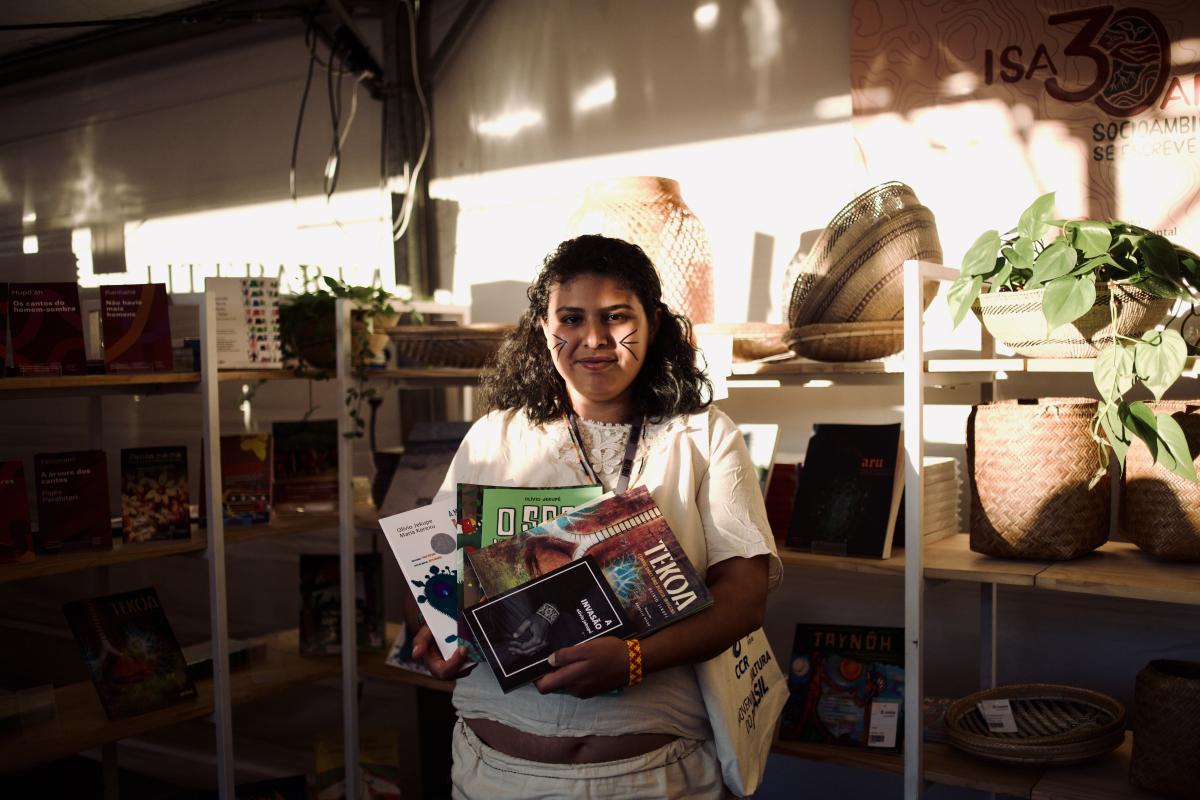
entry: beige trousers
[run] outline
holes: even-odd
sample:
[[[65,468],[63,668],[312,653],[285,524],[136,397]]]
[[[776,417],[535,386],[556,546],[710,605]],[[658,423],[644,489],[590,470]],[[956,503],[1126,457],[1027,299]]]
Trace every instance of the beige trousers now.
[[[615,761],[581,764],[550,764],[524,760],[505,755],[485,745],[460,718],[454,732],[452,780],[454,800],[557,800],[561,798],[604,800],[659,798],[666,800],[724,800],[732,796],[725,789],[713,742],[680,738],[646,754]]]

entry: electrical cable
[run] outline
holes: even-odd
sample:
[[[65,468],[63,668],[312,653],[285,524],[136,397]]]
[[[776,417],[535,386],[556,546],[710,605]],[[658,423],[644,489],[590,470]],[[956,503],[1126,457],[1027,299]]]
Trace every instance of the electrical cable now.
[[[295,202],[297,200],[296,169],[299,143],[305,109],[311,85],[316,57],[316,41],[312,31],[312,23],[310,19],[305,36],[310,48],[310,56],[304,88],[295,128],[291,156],[289,177],[291,199]]]
[[[404,201],[397,222],[393,224],[394,241],[399,241],[406,233],[412,217],[415,193],[419,184],[419,176],[427,156],[431,137],[431,120],[419,73],[417,53],[416,28],[416,17],[411,0],[404,0],[403,4],[408,14],[409,20],[410,51],[413,79],[423,117],[424,133],[422,147],[407,186]]]
[[[327,93],[329,105],[332,131],[332,137],[330,147],[330,154],[327,160],[324,175],[324,192],[328,202],[336,188],[337,179],[340,168],[340,147],[339,143],[340,133],[340,105],[338,100],[341,84],[341,77],[337,77],[337,92],[334,85],[335,77],[334,70],[327,70]],[[330,61],[331,65],[336,62],[338,50],[334,49],[330,52]]]

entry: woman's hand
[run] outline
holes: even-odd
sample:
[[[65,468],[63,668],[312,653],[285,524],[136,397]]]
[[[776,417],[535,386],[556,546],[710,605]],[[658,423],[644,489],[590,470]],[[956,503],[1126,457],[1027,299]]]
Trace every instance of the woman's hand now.
[[[605,636],[574,646],[561,649],[551,655],[549,663],[556,668],[534,682],[542,694],[559,691],[584,699],[607,693],[628,684],[628,650],[623,640],[610,636]]]
[[[427,626],[422,625],[413,639],[412,655],[423,663],[435,677],[444,680],[453,680],[469,672],[475,665],[468,660],[466,647],[458,647],[450,659],[443,659],[435,641],[432,633]]]

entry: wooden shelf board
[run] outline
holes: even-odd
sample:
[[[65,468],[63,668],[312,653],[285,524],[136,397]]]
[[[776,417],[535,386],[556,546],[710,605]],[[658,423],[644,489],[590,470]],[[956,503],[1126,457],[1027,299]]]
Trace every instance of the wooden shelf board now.
[[[0,564],[0,583],[9,582],[77,571],[147,559],[201,551],[206,548],[207,543],[203,532],[194,531],[191,539],[156,541],[127,544],[119,541],[114,541],[112,550],[93,550],[44,555],[36,555],[33,560],[23,563]]]
[[[335,512],[326,512],[295,514],[274,514],[271,523],[250,525],[226,525],[224,529],[225,541],[227,545],[267,538],[284,537],[313,531],[336,530],[339,524],[339,515]],[[354,520],[356,528],[365,529],[376,529],[378,524],[378,518],[373,506],[356,506]]]
[[[134,394],[162,391],[194,391],[199,386],[200,376],[198,372],[158,372],[152,373],[118,374],[100,374],[34,377],[23,377],[17,376],[0,378],[0,393],[59,394],[86,394],[93,391]]]
[[[250,382],[261,380],[271,381],[280,380],[303,380],[309,378],[301,378],[289,369],[256,369],[218,370],[218,382],[231,382],[235,381]]]
[[[1122,746],[1104,758],[1091,763],[1078,766],[1046,769],[1042,778],[1035,786],[1032,795],[1033,800],[1154,800],[1160,796],[1137,788],[1129,782],[1129,768],[1132,750],[1133,735],[1128,731]]]
[[[385,681],[415,686],[422,688],[449,693],[454,690],[455,681],[444,681],[425,674],[385,664],[387,652],[359,651],[359,674]],[[395,640],[399,633],[400,628],[399,624],[388,623],[386,627],[386,640],[389,644]]]
[[[416,384],[476,384],[486,372],[480,368],[474,367],[463,368],[459,367],[401,367],[381,370],[373,370],[369,373],[371,380],[382,380]]]
[[[234,704],[248,702],[286,690],[340,675],[340,658],[336,656],[307,657],[299,654],[299,629],[290,629],[267,636],[266,647],[258,654],[252,653],[252,662],[249,667],[231,673],[231,699]]]
[[[903,550],[895,549],[891,558],[886,559],[818,554],[783,548],[779,548],[780,559],[787,568],[810,572],[848,572],[862,574],[879,574],[897,576],[902,576],[904,568]]]
[[[1168,562],[1158,560],[1129,543],[1110,541],[1094,552],[1074,560],[1054,563],[1038,574],[1035,585],[1039,588],[1061,591],[1194,605],[1200,605],[1200,564]]]
[[[924,556],[925,562],[925,578],[932,579],[1023,586],[1034,586],[1039,575],[1049,566],[1049,562],[996,558],[972,552],[969,547],[969,535],[959,534],[926,545]]]

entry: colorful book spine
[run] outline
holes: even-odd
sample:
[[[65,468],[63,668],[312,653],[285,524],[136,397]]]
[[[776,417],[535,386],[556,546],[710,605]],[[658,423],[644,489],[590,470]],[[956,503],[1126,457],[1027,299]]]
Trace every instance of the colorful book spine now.
[[[78,375],[86,374],[86,358],[83,329],[77,283],[13,283],[9,285],[9,312],[14,366],[20,375],[29,376]]]
[[[112,549],[112,527],[110,518],[106,455],[102,450],[84,451],[35,455],[35,479],[38,513],[38,531],[34,538],[35,548],[44,553],[86,549]]]
[[[105,370],[109,373],[129,373],[169,371],[173,368],[173,360],[166,288],[164,284],[144,284],[140,285],[113,285],[100,287],[100,308]]]

